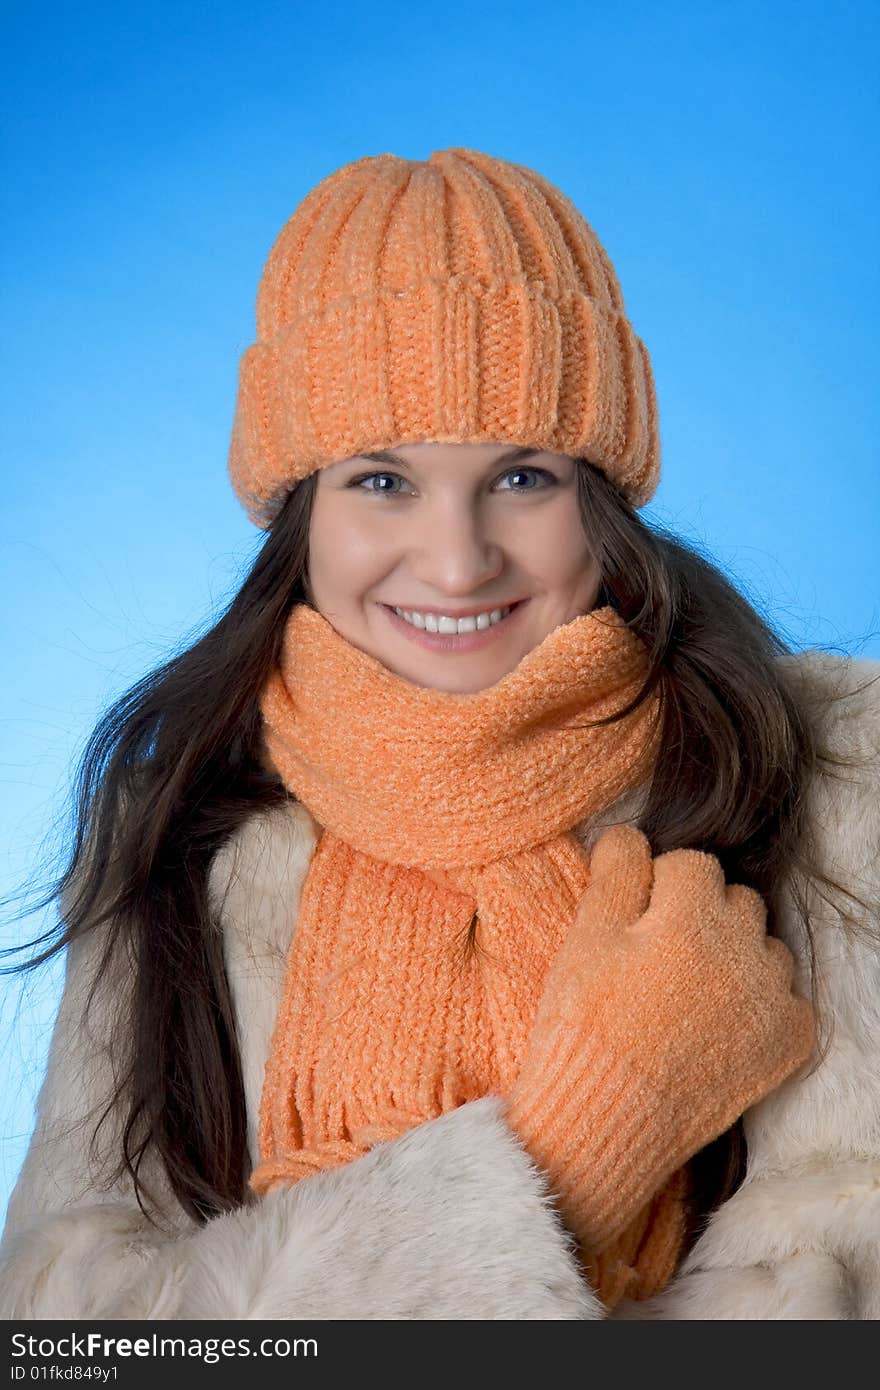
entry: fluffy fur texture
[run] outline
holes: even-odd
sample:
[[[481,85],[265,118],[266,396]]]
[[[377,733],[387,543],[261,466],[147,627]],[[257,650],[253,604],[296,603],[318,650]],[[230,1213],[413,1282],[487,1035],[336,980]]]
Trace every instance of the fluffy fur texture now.
[[[70,948],[66,982],[39,1102],[36,1129],[9,1208],[0,1255],[0,1317],[15,1318],[599,1319],[609,1317],[578,1271],[572,1246],[542,1175],[506,1126],[492,1096],[469,1102],[334,1171],[322,1173],[196,1228],[182,1213],[153,1169],[164,1230],[150,1228],[125,1185],[101,1191],[87,1153],[91,1129],[110,1088],[112,1004],[121,982],[106,978],[86,1037],[81,1008],[96,956],[89,939]],[[791,1079],[745,1115],[750,1162],[745,1183],[715,1215],[668,1287],[654,1299],[617,1305],[611,1319],[874,1319],[880,1316],[880,945],[876,935],[848,933],[834,910],[815,894],[810,908],[825,1006],[834,1026],[828,1056],[812,1077]],[[214,860],[210,889],[222,917],[227,961],[241,1035],[252,1162],[258,1159],[256,1126],[264,1069],[302,882],[315,846],[315,826],[304,806],[252,818]],[[823,866],[868,901],[875,934],[880,917],[880,683],[836,708],[828,740],[835,751],[859,755],[867,767],[841,781],[820,777],[811,792],[810,809]],[[813,654],[787,658],[807,689],[840,682],[851,688],[880,673],[880,662]],[[785,885],[779,929],[795,955],[806,986],[805,950]],[[636,818],[638,805],[631,795],[578,832],[587,849],[610,820]],[[102,1152],[119,1135],[105,1125]]]

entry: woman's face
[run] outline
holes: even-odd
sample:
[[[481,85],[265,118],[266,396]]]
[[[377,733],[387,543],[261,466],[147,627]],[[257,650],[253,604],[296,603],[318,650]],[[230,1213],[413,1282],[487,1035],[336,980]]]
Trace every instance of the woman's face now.
[[[600,586],[599,567],[587,544],[578,509],[575,461],[566,455],[509,445],[421,442],[382,452],[381,462],[359,455],[319,469],[310,522],[307,592],[312,603],[344,638],[408,681],[447,692],[471,693],[495,684],[556,627],[594,609]],[[395,615],[392,608],[438,617],[489,612],[518,603],[502,623],[485,629],[486,616],[479,618],[476,633],[453,637],[443,631],[421,630]]]

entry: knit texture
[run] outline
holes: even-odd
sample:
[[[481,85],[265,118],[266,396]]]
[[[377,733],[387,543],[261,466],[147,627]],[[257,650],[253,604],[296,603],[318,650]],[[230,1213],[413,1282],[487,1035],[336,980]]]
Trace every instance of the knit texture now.
[[[419,162],[388,153],[365,157],[335,170],[305,196],[277,236],[263,270],[257,294],[256,341],[242,354],[228,466],[233,489],[257,526],[269,528],[293,485],[324,465],[368,451],[421,441],[509,442],[590,459],[637,508],[651,499],[659,482],[660,450],[656,397],[649,355],[626,316],[622,291],[610,258],[584,216],[560,190],[532,169],[472,149],[450,148]]]
[[[260,1118],[261,1162],[250,1179],[257,1194],[351,1160],[375,1144],[491,1091],[506,1092],[519,1073],[548,965],[559,950],[590,877],[589,860],[571,828],[650,775],[659,730],[656,692],[622,720],[600,728],[589,724],[627,706],[647,674],[647,651],[609,606],[557,627],[497,684],[473,694],[455,694],[413,685],[341,637],[323,615],[302,603],[290,612],[279,664],[262,693],[266,760],[323,827],[303,889],[263,1090]],[[630,1213],[634,1224],[589,1272],[603,1297],[649,1296],[672,1274],[683,1234],[684,1175],[678,1174],[641,1210]],[[469,927],[476,921],[477,950],[465,950]],[[590,1187],[589,1158],[585,1155],[583,1181]]]
[[[654,856],[648,838],[635,825],[619,824],[607,828],[591,848],[589,886],[578,903],[574,921],[548,971],[523,1067],[508,1097],[507,1119],[551,1178],[561,1212],[586,1249],[600,1255],[656,1189],[808,1059],[817,1040],[812,1006],[792,990],[794,959],[785,943],[767,933],[767,908],[759,892],[745,885],[728,884],[716,855],[683,847]]]

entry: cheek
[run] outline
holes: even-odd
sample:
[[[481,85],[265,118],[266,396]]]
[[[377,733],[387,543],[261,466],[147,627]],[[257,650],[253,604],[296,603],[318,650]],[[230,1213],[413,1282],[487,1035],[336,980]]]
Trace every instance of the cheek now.
[[[312,514],[309,539],[309,567],[313,585],[341,594],[347,592],[355,597],[381,578],[388,558],[380,534],[353,521],[344,508],[319,510],[315,507]]]
[[[577,581],[585,572],[593,569],[593,558],[578,515],[574,517],[565,512],[555,517],[547,516],[545,524],[534,525],[524,531],[520,539],[520,560],[551,587],[554,583],[564,585]]]

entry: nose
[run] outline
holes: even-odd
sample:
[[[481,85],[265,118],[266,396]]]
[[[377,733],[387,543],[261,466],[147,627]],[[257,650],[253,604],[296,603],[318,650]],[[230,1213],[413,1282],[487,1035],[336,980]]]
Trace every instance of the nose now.
[[[409,568],[426,589],[451,597],[475,595],[503,572],[505,562],[504,547],[497,535],[490,534],[486,519],[468,508],[454,508],[428,519],[412,539]]]

